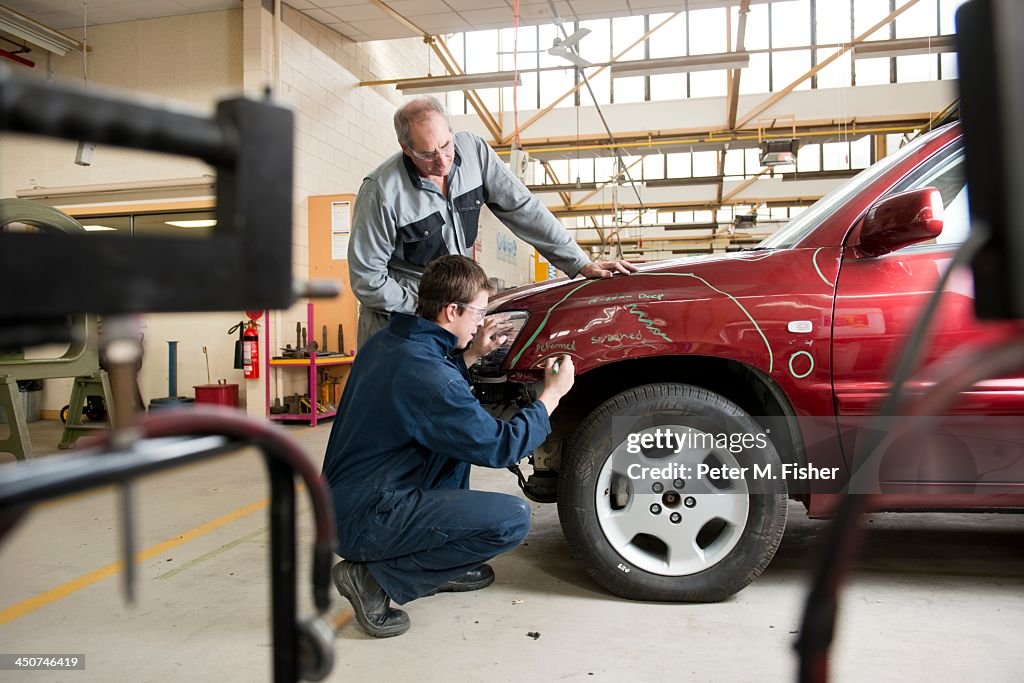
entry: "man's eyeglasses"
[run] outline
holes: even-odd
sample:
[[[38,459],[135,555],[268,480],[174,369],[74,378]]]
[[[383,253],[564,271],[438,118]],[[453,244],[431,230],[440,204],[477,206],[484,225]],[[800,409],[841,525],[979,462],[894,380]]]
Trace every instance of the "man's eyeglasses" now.
[[[486,317],[487,309],[483,307],[474,306],[466,303],[454,302],[455,305],[472,313],[476,322],[480,322]]]
[[[409,148],[409,151],[414,157],[423,161],[431,161],[435,160],[441,156],[449,157],[453,155],[454,151],[454,137],[450,141],[435,151],[423,153]]]

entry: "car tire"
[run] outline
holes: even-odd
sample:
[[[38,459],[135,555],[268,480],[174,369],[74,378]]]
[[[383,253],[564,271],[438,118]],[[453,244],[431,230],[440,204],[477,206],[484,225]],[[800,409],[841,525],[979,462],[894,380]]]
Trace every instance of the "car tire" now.
[[[788,496],[784,478],[747,477],[742,481],[683,478],[661,479],[662,491],[655,492],[653,480],[638,480],[615,471],[626,463],[621,457],[628,433],[673,428],[680,432],[719,434],[739,433],[764,434],[757,422],[743,410],[718,394],[691,385],[662,383],[639,386],[610,398],[583,420],[564,455],[559,477],[558,514],[572,554],[594,580],[612,593],[629,599],[684,602],[717,602],[735,594],[760,575],[769,564],[781,540],[786,525]],[[781,472],[780,457],[767,435],[759,441],[760,446],[739,452],[693,449],[680,453],[643,451],[643,461],[683,466],[688,457],[712,464],[770,467],[776,475]],[[670,486],[681,494],[670,498]],[[686,506],[678,506],[680,495]]]

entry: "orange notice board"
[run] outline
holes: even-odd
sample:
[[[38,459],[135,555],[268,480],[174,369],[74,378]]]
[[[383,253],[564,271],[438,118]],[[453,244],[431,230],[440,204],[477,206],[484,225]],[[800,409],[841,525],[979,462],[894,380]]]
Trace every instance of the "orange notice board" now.
[[[338,325],[342,324],[345,348],[340,350],[346,353],[355,348],[357,327],[358,303],[351,289],[347,261],[347,247],[355,194],[336,194],[309,197],[308,204],[309,258],[309,279],[324,279],[339,282],[341,290],[339,295],[331,299],[314,299],[314,324],[317,329],[309,331],[310,337],[322,343],[323,325],[327,327],[327,349],[333,352],[338,351]]]

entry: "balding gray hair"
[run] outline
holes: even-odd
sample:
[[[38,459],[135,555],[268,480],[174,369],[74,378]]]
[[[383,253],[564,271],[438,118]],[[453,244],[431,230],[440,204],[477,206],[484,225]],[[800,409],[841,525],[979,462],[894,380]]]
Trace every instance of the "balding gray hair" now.
[[[451,132],[453,128],[451,118],[443,104],[435,98],[430,96],[424,96],[415,98],[401,106],[394,115],[394,126],[399,143],[404,147],[411,148],[410,128],[416,121],[431,113],[436,113],[444,117]]]

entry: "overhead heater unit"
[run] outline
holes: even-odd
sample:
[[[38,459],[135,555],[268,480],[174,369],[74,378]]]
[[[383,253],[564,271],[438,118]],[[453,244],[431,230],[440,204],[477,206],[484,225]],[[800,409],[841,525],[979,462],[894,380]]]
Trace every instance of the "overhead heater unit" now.
[[[769,167],[787,165],[792,165],[796,163],[796,154],[798,150],[799,142],[796,138],[786,139],[766,140],[761,143],[761,154],[759,160],[762,167]]]

